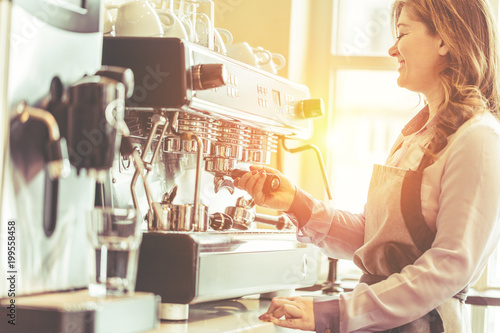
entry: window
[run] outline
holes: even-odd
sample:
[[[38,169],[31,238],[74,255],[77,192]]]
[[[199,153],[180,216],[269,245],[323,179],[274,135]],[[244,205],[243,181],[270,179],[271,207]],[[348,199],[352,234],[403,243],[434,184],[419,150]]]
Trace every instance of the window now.
[[[361,211],[365,202],[373,163],[384,163],[390,149],[401,129],[422,105],[418,95],[397,86],[396,80],[398,76],[396,69],[397,62],[389,57],[387,52],[394,42],[391,29],[390,8],[392,1],[384,0],[337,0],[333,9],[333,19],[331,51],[332,98],[331,112],[333,120],[328,145],[332,150],[327,152],[329,166],[333,173],[330,176],[334,184],[334,193],[342,193],[342,197],[337,198],[335,203],[338,208],[354,211]]]

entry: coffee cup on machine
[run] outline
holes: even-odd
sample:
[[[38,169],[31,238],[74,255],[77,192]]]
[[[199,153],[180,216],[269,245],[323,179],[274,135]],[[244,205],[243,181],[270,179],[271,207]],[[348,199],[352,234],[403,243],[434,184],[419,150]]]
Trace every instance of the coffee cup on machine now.
[[[252,50],[257,60],[257,67],[259,67],[267,64],[271,62],[272,60],[272,56],[271,52],[261,47],[253,47]]]
[[[160,19],[155,10],[147,0],[135,0],[133,1],[127,2],[120,5],[110,4],[105,5],[107,9],[116,9],[115,34],[117,36],[137,36],[148,37],[161,36],[165,33]]]
[[[104,12],[103,32],[104,35],[108,35],[111,34],[114,28],[114,21],[111,14],[109,10],[105,9]]]
[[[227,45],[231,45],[233,41],[233,37],[230,31],[226,29],[220,28],[215,28],[214,31],[214,50],[220,53],[225,54],[227,53]]]
[[[177,16],[174,12],[169,9],[156,9],[156,12],[162,24],[163,32],[164,30],[163,37],[175,37],[183,39],[188,39],[189,33],[186,29],[186,27]]]
[[[276,53],[272,53],[271,56],[271,61],[268,62],[264,64],[259,65],[260,68],[274,74],[278,74],[277,73],[280,69],[284,68],[286,64],[286,60],[284,56],[280,54]]]
[[[270,61],[272,57],[271,53],[269,51],[262,49],[253,48],[246,42],[242,42],[229,45],[227,47],[228,56],[245,63],[257,67],[266,63]]]

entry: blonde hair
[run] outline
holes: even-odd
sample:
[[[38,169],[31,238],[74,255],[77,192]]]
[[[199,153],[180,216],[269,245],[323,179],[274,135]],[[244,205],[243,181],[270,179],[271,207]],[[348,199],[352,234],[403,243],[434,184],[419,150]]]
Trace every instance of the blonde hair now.
[[[441,84],[445,95],[435,117],[434,125],[431,129],[434,135],[428,150],[433,156],[446,146],[448,136],[452,134],[466,121],[476,114],[487,110],[493,114],[499,119],[500,101],[500,90],[498,76],[499,67],[497,33],[497,28],[490,10],[487,0],[396,0],[392,7],[392,13],[393,27],[395,28],[403,7],[412,18],[425,24],[432,35],[438,34],[448,47],[448,65],[440,74]]]

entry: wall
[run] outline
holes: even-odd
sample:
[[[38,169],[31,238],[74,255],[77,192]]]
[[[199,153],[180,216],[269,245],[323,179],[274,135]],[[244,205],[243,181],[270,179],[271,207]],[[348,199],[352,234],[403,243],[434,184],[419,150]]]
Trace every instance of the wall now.
[[[289,47],[290,25],[291,0],[214,0],[215,10],[215,26],[227,29],[233,33],[234,43],[242,42],[246,42],[255,47],[260,46],[274,53],[279,53],[283,55],[288,59]],[[279,75],[286,76],[288,66],[279,71]]]

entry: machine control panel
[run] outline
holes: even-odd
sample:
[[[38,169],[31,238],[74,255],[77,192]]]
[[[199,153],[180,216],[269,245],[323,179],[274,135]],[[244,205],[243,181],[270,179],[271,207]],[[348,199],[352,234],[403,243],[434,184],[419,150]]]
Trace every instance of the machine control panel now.
[[[227,57],[211,52],[199,49],[192,51],[192,60],[196,63],[223,63],[228,69],[228,79],[225,89],[214,89],[202,91],[196,91],[193,95],[193,100],[201,104],[205,102],[223,106],[217,113],[229,116],[233,115],[241,121],[246,119],[253,125],[261,123],[263,127],[273,126],[273,130],[284,135],[307,139],[312,135],[312,124],[308,117],[305,117],[299,102],[310,99],[309,89],[305,86],[242,63]],[[225,113],[225,108],[230,108],[231,112]]]

